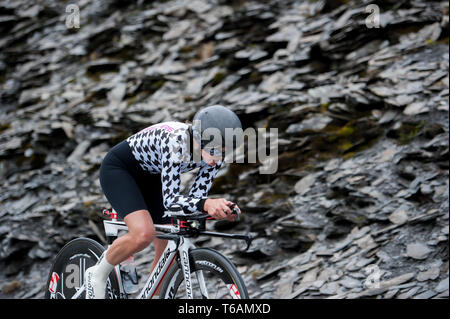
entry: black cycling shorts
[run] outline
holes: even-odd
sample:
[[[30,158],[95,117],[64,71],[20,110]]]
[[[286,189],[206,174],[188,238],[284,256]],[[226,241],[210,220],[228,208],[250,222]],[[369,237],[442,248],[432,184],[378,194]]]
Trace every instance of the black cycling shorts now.
[[[99,176],[101,186],[106,198],[122,220],[128,214],[138,210],[148,210],[152,218],[154,224],[170,224],[171,218],[162,218],[165,210],[163,203],[161,174],[153,174],[142,169],[134,157],[126,139],[113,147],[105,156],[101,164]]]

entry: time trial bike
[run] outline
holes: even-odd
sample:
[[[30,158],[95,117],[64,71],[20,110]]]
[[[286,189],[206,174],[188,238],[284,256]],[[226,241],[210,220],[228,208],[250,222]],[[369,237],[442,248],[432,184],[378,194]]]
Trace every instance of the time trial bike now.
[[[186,214],[179,205],[173,205],[164,215],[172,218],[172,225],[154,225],[158,234],[157,238],[168,240],[168,244],[146,282],[136,298],[141,299],[149,299],[156,298],[159,290],[159,298],[168,299],[188,298],[219,299],[227,298],[240,299],[245,299],[249,297],[245,284],[234,264],[226,257],[214,249],[196,247],[191,239],[200,236],[212,236],[232,239],[245,240],[248,250],[253,238],[243,234],[230,234],[206,231],[206,221],[213,218],[209,215],[202,212]],[[99,262],[104,256],[106,248],[91,238],[76,238],[68,243],[60,250],[55,259],[48,276],[45,294],[45,298],[52,299],[85,299],[84,274],[85,270]],[[124,286],[126,273],[123,272],[119,263],[109,275],[106,286],[105,299],[128,299],[132,296]],[[103,210],[103,214],[110,219],[103,221],[108,245],[111,245],[120,233],[129,230],[124,222],[118,219],[117,213],[113,208]],[[234,204],[229,207],[237,214],[237,209]]]

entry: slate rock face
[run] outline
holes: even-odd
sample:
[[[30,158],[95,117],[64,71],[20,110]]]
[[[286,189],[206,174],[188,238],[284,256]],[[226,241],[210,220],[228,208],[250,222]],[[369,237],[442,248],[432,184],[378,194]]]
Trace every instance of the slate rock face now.
[[[270,141],[279,153],[255,163],[225,164],[210,192],[237,202],[244,213],[239,223],[211,222],[209,228],[229,232],[249,232],[257,238],[248,251],[242,251],[241,243],[199,237],[198,245],[213,247],[231,258],[237,265],[253,298],[448,298],[449,170],[448,144],[449,78],[449,6],[447,1],[378,1],[379,28],[368,18],[370,1],[249,1],[86,1],[78,3],[80,28],[71,28],[67,3],[51,0],[36,2],[17,0],[0,2],[0,212],[0,298],[42,298],[49,268],[56,253],[67,241],[83,235],[102,242],[102,209],[109,206],[99,186],[98,171],[103,157],[112,146],[145,127],[165,120],[190,121],[198,108],[217,103],[227,105],[239,115],[245,128],[278,128],[277,139]],[[150,247],[136,257],[142,286],[154,253]],[[271,174],[260,174],[261,166],[274,158],[277,170]],[[183,189],[187,190],[195,175],[191,173],[183,177]],[[256,151],[246,148],[244,159]]]

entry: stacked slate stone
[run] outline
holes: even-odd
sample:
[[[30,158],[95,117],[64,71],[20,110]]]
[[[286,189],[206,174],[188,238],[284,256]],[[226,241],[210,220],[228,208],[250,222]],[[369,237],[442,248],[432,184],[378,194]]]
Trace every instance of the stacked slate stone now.
[[[267,1],[183,0],[161,1],[79,1],[75,7],[63,2],[51,0],[38,1],[0,1],[0,280],[0,298],[43,298],[49,268],[58,250],[71,239],[84,235],[104,243],[101,211],[109,205],[100,188],[97,174],[103,157],[111,147],[142,128],[165,120],[190,121],[198,108],[218,103],[228,106],[239,115],[245,128],[277,128],[277,171],[272,174],[259,174],[264,162],[224,165],[209,194],[236,201],[244,213],[240,222],[217,221],[210,224],[211,229],[230,232],[248,232],[256,238],[249,250],[243,252],[241,243],[199,237],[196,244],[219,249],[238,265],[252,298],[448,298],[449,168],[448,142],[449,82],[449,4],[445,1],[377,1],[375,6],[367,0]],[[136,257],[141,276],[146,276],[154,253],[150,247]],[[184,190],[193,180],[193,173],[183,178]]]

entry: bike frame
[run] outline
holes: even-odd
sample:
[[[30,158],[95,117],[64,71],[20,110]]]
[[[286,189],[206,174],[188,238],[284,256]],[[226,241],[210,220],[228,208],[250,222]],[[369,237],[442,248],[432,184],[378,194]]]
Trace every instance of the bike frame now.
[[[178,209],[166,211],[164,216],[173,218],[178,221],[174,224],[166,225],[154,224],[157,234],[157,238],[168,240],[168,244],[159,259],[156,265],[138,296],[137,299],[152,299],[158,288],[162,283],[166,274],[178,256],[180,260],[186,288],[186,296],[189,300],[193,298],[193,293],[189,260],[190,250],[196,248],[190,239],[192,237],[203,235],[233,239],[245,240],[247,244],[247,251],[253,239],[250,235],[228,234],[206,231],[204,229],[205,218],[212,218],[207,214],[203,213],[186,215]],[[103,220],[106,235],[109,243],[108,248],[118,236],[120,231],[128,231],[128,228],[124,221],[119,221],[117,212],[113,209],[111,211],[104,209],[103,214],[110,217],[112,220]],[[196,275],[202,297],[208,298],[208,294],[202,270],[197,270]],[[122,284],[120,265],[116,265],[114,269],[119,285],[119,297],[127,296]],[[84,282],[72,299],[78,299],[85,289]],[[200,226],[203,222],[203,228],[190,228],[196,223]],[[172,292],[172,286],[175,282],[171,282],[168,289],[170,295]],[[233,209],[233,214],[238,214],[237,210]],[[230,285],[229,289],[233,292],[233,285]],[[237,294],[231,294],[233,298],[237,298]]]
[[[180,256],[183,273],[186,285],[186,297],[192,300],[193,296],[191,282],[191,278],[189,262],[189,250],[195,248],[195,247],[189,238],[179,237],[179,241],[168,240],[168,243],[157,264],[150,275],[146,283],[137,298],[138,299],[152,299],[159,286],[161,285],[167,272],[172,264],[176,261],[177,254]],[[157,226],[163,226],[161,225],[155,225],[156,230],[159,230]]]
[[[152,299],[159,286],[161,285],[166,274],[173,262],[176,260],[177,254],[180,256],[183,274],[186,285],[186,296],[189,300],[193,298],[193,294],[191,282],[191,276],[189,262],[189,250],[195,247],[190,239],[182,236],[178,236],[170,238],[170,233],[176,233],[181,228],[177,225],[161,225],[155,224],[156,232],[169,234],[168,236],[162,239],[171,239],[168,243],[157,264],[150,275],[138,296],[137,299]],[[117,237],[120,230],[128,231],[128,228],[123,221],[111,220],[104,220],[105,233],[107,237]],[[116,275],[118,279],[120,295],[126,295],[122,285],[122,280],[120,272],[119,265],[116,265],[114,269]],[[200,271],[198,278],[202,295],[207,296],[206,287],[202,273]],[[76,294],[72,296],[72,299],[76,299],[82,294],[85,288],[83,283]]]

